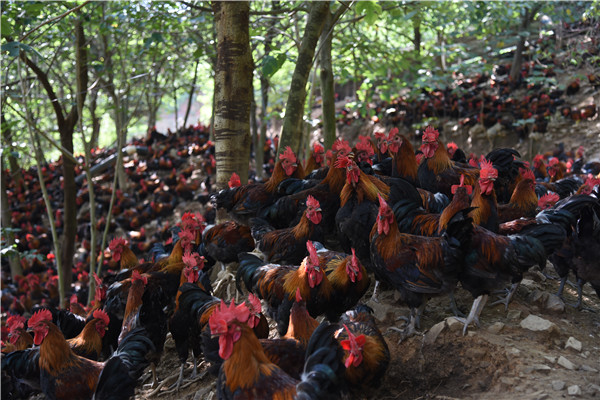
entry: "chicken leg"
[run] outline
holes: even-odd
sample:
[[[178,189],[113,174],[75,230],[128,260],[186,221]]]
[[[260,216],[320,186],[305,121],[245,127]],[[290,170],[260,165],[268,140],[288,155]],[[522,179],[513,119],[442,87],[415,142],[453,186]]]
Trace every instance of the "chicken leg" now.
[[[474,322],[477,327],[480,327],[479,316],[485,305],[488,299],[488,295],[486,293],[485,295],[481,295],[474,300],[471,310],[467,318],[456,318],[460,321],[464,323],[463,336],[466,335],[467,329],[471,322]]]
[[[425,308],[425,301],[420,306],[416,308],[412,307],[410,309],[410,317],[401,317],[398,319],[407,320],[407,326],[403,329],[393,327],[387,328],[390,330],[396,331],[401,333],[401,339],[399,343],[408,338],[418,333],[416,329],[420,329],[420,319]]]
[[[505,297],[500,296],[498,300],[492,303],[491,302],[491,306],[498,304],[505,304],[505,308],[506,312],[508,310],[508,306],[510,303],[520,284],[520,282],[516,282],[518,283],[513,283],[510,288],[511,289],[506,289],[500,292],[500,293],[504,293],[508,292]]]

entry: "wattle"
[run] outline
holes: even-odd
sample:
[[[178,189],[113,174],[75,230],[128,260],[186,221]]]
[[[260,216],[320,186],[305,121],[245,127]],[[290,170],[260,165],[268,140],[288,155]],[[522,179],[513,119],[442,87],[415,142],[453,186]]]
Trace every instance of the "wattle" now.
[[[431,144],[425,143],[421,148],[426,158],[431,158],[434,156],[436,148],[436,144]]]
[[[294,172],[295,171],[295,167],[291,166],[290,167],[284,168],[284,170],[287,176],[291,176]]]
[[[492,192],[493,188],[494,188],[493,181],[485,180],[484,181],[480,180],[480,182],[479,182],[482,193],[488,195]]]

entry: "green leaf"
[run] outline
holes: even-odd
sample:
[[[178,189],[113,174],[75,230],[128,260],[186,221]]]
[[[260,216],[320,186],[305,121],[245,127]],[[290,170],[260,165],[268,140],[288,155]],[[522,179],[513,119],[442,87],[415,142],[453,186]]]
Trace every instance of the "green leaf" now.
[[[13,31],[12,26],[10,25],[8,17],[6,15],[2,15],[1,18],[0,28],[0,32],[2,36],[8,36],[12,35]]]
[[[378,3],[374,1],[358,1],[356,7],[356,12],[360,14],[365,14],[365,22],[371,26],[378,18],[382,11],[382,7]]]
[[[270,55],[264,57],[263,61],[262,70],[263,75],[267,77],[270,77],[278,71],[279,67],[279,65],[276,58]]]
[[[10,57],[17,57],[19,54],[20,46],[20,42],[14,41],[10,42],[8,42],[1,45],[0,49],[2,53],[7,52]]]
[[[199,58],[203,55],[203,51],[202,47],[198,47],[194,52],[192,57],[196,59]]]

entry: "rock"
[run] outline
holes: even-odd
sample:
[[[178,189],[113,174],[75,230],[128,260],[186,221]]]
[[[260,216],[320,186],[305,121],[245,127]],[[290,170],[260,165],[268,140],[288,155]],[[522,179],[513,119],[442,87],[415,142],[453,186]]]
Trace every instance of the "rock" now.
[[[505,324],[501,322],[495,322],[495,323],[491,325],[488,327],[488,331],[494,334],[498,334],[504,328]]]
[[[558,359],[554,356],[544,356],[545,359],[549,361],[549,362],[553,364],[556,363],[556,359]]]
[[[564,312],[565,308],[565,304],[561,298],[554,294],[549,294],[546,301],[544,306],[546,310],[555,313],[560,313]]]
[[[560,380],[553,380],[551,384],[552,384],[552,388],[556,391],[561,391],[563,390],[565,386],[565,382]]]
[[[526,318],[521,321],[520,325],[522,328],[537,332],[544,332],[559,331],[556,325],[550,321],[542,318],[532,314]]]
[[[548,279],[538,270],[531,270],[533,271],[529,271],[527,275],[534,281],[537,282],[544,282]]]
[[[389,313],[393,313],[394,312],[393,308],[396,308],[390,305],[384,304],[380,302],[379,303],[369,300],[367,303],[368,306],[372,308],[374,313],[374,317],[379,321],[384,321]]]
[[[569,337],[565,345],[565,349],[572,349],[578,352],[581,352],[582,348],[582,343],[578,340],[573,337]]]
[[[534,290],[532,289],[536,289],[539,287],[533,280],[529,279],[522,279],[520,285],[522,286]]]
[[[429,345],[434,344],[439,334],[443,331],[446,326],[446,325],[445,321],[443,321],[438,323],[431,327],[424,337],[424,343],[425,345]]]
[[[570,370],[575,370],[577,366],[563,356],[560,356],[558,359],[557,363],[564,368]]]
[[[587,365],[583,364],[584,365],[581,365],[580,369],[584,371],[589,372],[597,373],[598,371],[597,369]]]
[[[567,388],[567,393],[571,396],[579,396],[583,393],[578,385],[572,385]]]
[[[548,373],[553,369],[548,366],[544,364],[534,364],[530,367],[524,370],[527,373],[531,371],[535,371],[544,373]]]
[[[465,352],[465,357],[466,357],[477,360],[481,359],[487,354],[487,350],[485,348],[477,347],[470,347],[472,348],[468,348]]]
[[[519,310],[509,310],[507,314],[507,319],[509,320],[513,320],[520,319],[521,317],[521,311]]]
[[[534,290],[530,296],[529,300],[533,303],[541,304],[545,304],[546,303],[549,296],[547,292],[539,290]]]
[[[455,317],[449,317],[445,320],[447,326],[451,332],[455,332],[460,331],[463,329],[464,324]]]

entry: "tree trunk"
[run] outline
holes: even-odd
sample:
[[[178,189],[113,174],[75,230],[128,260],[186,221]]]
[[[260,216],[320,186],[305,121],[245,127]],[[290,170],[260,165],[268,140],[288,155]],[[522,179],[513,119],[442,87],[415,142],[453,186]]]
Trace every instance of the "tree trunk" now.
[[[519,41],[518,41],[509,76],[511,82],[515,83],[518,81],[521,70],[523,56],[522,54],[525,47],[525,37],[519,34]],[[543,4],[539,3],[534,6],[532,10],[525,9],[525,13],[522,17],[520,28],[521,32],[522,31],[526,30],[535,17],[537,13],[541,8]]]
[[[420,26],[421,28],[421,16],[418,11],[412,18],[413,30],[413,42],[416,58],[420,57],[421,51],[421,44],[422,40]],[[417,7],[420,5],[416,2],[415,6]]]
[[[259,150],[260,133],[258,127],[257,108],[254,93],[252,89],[252,95],[250,115],[250,121],[251,133],[252,141],[251,141],[253,149],[252,148],[251,153],[254,152],[254,159],[256,164],[256,155],[259,153],[258,148]],[[255,164],[255,171],[259,169]]]
[[[236,171],[242,182],[246,182],[248,178],[248,169],[250,150],[250,111],[252,91],[253,62],[249,41],[249,18],[250,4],[246,2],[225,2],[213,1],[212,7],[215,18],[217,37],[217,59],[215,71],[214,110],[214,126],[216,169],[217,173],[216,182],[217,189],[226,187],[232,173]]]
[[[308,19],[302,40],[294,72],[286,105],[286,113],[284,119],[279,149],[283,150],[286,146],[290,146],[297,155],[299,153],[302,134],[302,129],[301,125],[306,95],[306,85],[311,69],[316,45],[319,38],[329,11],[329,2],[312,2]]]
[[[17,159],[13,154],[14,150],[12,143],[12,134],[9,126],[5,118],[4,113],[2,113],[1,118],[1,128],[2,140],[4,141],[4,145],[7,150],[7,157],[9,162],[10,168],[10,176],[14,181],[16,187],[21,187],[23,190],[23,178],[20,165]]]
[[[5,173],[4,165],[2,165],[1,170],[2,177],[0,183],[0,206],[2,210],[1,215],[1,223],[4,230],[3,235],[6,239],[6,246],[11,247],[15,244],[14,235],[10,229],[6,230],[6,228],[12,228],[11,215],[7,192],[7,186],[6,182],[8,177]],[[11,273],[12,281],[15,282],[15,277],[18,275],[23,275],[23,273],[17,250],[8,252],[8,259]]]
[[[192,83],[190,90],[187,106],[185,115],[183,123],[183,128],[185,129],[186,128],[189,115],[193,101],[193,99],[196,83],[197,82],[198,70],[199,60],[197,60],[195,66],[194,71],[194,75]]]
[[[97,104],[98,90],[94,89],[90,94],[90,104],[88,108],[91,116],[92,128],[92,132],[89,143],[91,149],[98,148],[98,142],[100,130],[101,121],[96,112],[97,108]]]
[[[332,14],[328,13],[327,19],[324,26],[321,36],[320,72],[320,83],[322,103],[322,119],[323,125],[322,134],[324,141],[324,148],[329,150],[335,141],[336,133],[335,108],[335,100],[334,83],[331,52],[332,50],[332,44],[333,32],[329,32],[332,30]]]

